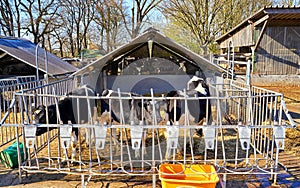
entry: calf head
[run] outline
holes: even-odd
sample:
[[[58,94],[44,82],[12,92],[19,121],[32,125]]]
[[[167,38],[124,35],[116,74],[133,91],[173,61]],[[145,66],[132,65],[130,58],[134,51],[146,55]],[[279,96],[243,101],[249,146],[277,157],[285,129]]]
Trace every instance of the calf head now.
[[[154,119],[152,118],[156,118],[157,122],[160,122],[162,119],[159,112],[160,112],[160,107],[158,103],[156,101],[154,105],[153,106],[153,102],[148,100],[147,100],[134,99],[130,100],[130,121],[136,123],[134,124],[139,124],[140,121],[146,121],[144,122],[148,125],[152,124]],[[154,106],[154,111],[153,109]],[[154,114],[155,112],[155,116]]]
[[[34,111],[34,121],[38,124],[46,124],[46,118],[47,114],[46,113],[46,107],[43,105],[39,105]],[[49,124],[55,124],[57,121],[55,107],[54,105],[48,107],[48,118]],[[45,127],[38,127],[36,133],[37,137],[38,136],[47,132],[47,128]],[[52,130],[54,128],[49,128],[49,130]]]
[[[204,79],[196,76],[193,76],[189,82],[187,84],[187,90],[194,90],[205,96],[208,96],[209,90],[208,92],[208,87]]]
[[[46,111],[46,107],[43,105],[41,105],[37,107],[34,111],[34,118],[35,122],[41,124],[45,124],[46,122],[46,118],[47,114]],[[48,118],[49,124],[53,124],[57,122],[56,110],[54,105],[52,105],[48,107]]]
[[[209,96],[209,90],[207,85],[203,79],[201,80],[199,80],[198,83],[197,87],[194,89],[203,95],[205,96]]]
[[[146,104],[147,110],[153,118],[154,114],[153,112],[155,112],[155,114],[157,122],[161,122],[163,119],[161,115],[161,113],[162,111],[165,117],[163,118],[167,118],[168,121],[168,118],[166,116],[168,109],[168,101],[166,100],[162,100],[156,101],[150,100],[149,102],[148,100]]]

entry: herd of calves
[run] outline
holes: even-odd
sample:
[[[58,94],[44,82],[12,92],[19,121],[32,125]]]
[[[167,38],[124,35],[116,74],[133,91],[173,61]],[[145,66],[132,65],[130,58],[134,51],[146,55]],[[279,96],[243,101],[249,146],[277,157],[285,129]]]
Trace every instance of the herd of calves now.
[[[118,92],[111,90],[103,90],[101,99],[96,101],[88,96],[95,96],[95,93],[93,89],[86,85],[73,91],[65,98],[59,101],[57,105],[51,105],[46,107],[42,105],[38,106],[34,113],[34,119],[37,124],[57,124],[58,122],[64,124],[77,124],[90,122],[90,120],[100,125],[110,124],[114,125],[123,124],[140,125],[141,123],[147,125],[170,125],[174,124],[182,125],[188,119],[190,125],[202,125],[204,121],[209,121],[211,114],[210,100],[202,98],[210,96],[210,94],[208,86],[202,78],[194,76],[187,84],[187,88],[185,91],[179,90],[169,91],[164,100],[157,101],[138,98],[142,96],[129,92]],[[75,148],[78,136],[78,128],[72,128],[72,158],[75,158],[76,154],[76,150]],[[47,127],[38,127],[36,134],[37,136],[47,132]],[[194,97],[194,100],[188,100],[186,102],[177,97]],[[113,133],[113,139],[115,143],[118,142],[116,138],[116,131],[114,128]],[[202,128],[195,130],[202,137]],[[68,96],[87,96],[78,98],[68,97]],[[135,157],[139,157],[139,153],[136,149]],[[164,137],[168,137],[167,131],[164,131]],[[167,150],[166,154],[166,158],[170,157]],[[145,142],[146,136],[145,134],[143,137],[143,142]],[[117,97],[126,98],[121,100]],[[188,114],[189,117],[184,117]]]

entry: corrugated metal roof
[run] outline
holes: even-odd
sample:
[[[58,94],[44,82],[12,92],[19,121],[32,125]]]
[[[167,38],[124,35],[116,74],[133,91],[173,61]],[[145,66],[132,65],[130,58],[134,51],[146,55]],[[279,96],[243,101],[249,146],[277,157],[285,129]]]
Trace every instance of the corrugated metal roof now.
[[[224,34],[216,39],[216,42],[220,43],[233,35],[240,30],[248,25],[252,24],[252,23],[257,26],[259,26],[264,23],[259,21],[265,17],[268,21],[268,26],[300,26],[300,7],[291,7],[283,6],[281,7],[277,6],[275,7],[265,7],[261,9],[248,18],[244,20],[239,24],[228,32]],[[256,22],[260,22],[260,24],[255,24]]]
[[[139,48],[149,41],[153,41],[153,42],[161,45],[177,54],[179,54],[184,57],[194,62],[204,71],[210,71],[223,72],[223,70],[218,66],[214,64],[209,62],[208,60],[175,42],[169,38],[160,33],[156,29],[150,28],[141,35],[134,39],[130,42],[107,54],[99,59],[77,71],[72,75],[78,75],[87,73],[91,71],[100,71],[108,63],[128,52],[135,49]]]
[[[3,57],[8,55],[35,68],[36,68],[36,45],[30,41],[29,40],[11,37],[0,37],[0,51],[3,51],[2,55]],[[78,70],[77,68],[70,64],[64,61],[53,54],[47,51],[48,71],[49,75],[52,76],[64,74],[68,73],[72,73]],[[45,57],[45,50],[39,47],[38,48],[38,62],[39,70],[45,72],[46,74]],[[6,62],[2,62],[0,56],[0,65]]]

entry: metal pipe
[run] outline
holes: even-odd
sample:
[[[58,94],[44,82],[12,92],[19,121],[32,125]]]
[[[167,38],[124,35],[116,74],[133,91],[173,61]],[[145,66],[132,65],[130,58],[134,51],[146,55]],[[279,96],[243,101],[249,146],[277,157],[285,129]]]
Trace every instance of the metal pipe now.
[[[227,80],[229,77],[229,72],[230,58],[230,41],[228,44],[227,60]]]
[[[39,71],[38,58],[38,50],[39,44],[42,42],[40,41],[36,46],[36,80],[39,81]]]
[[[46,84],[50,83],[49,82],[48,76],[49,78],[48,73],[48,63],[47,52],[45,48],[45,62],[46,76]]]
[[[232,81],[234,77],[234,58],[235,60],[234,53],[234,45],[233,41],[231,41],[232,49],[233,52],[231,53],[233,54],[232,57]]]
[[[248,60],[247,64],[246,77],[246,83],[249,87],[250,86],[251,80],[251,74],[250,76],[251,72],[251,60]]]

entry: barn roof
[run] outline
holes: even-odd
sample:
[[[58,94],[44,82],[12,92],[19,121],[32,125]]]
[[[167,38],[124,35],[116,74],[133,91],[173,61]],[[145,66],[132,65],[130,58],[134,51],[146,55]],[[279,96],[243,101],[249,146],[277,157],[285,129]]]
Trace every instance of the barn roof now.
[[[220,43],[225,40],[229,38],[239,31],[240,30],[249,25],[252,24],[256,27],[258,26],[262,26],[267,19],[268,23],[268,26],[276,26],[280,27],[287,26],[299,26],[300,18],[300,7],[288,7],[284,6],[280,7],[276,6],[277,7],[265,7],[261,9],[248,18],[244,20],[239,24],[235,27],[226,33],[216,39],[216,42]]]
[[[210,71],[223,72],[223,70],[218,66],[214,64],[209,62],[208,60],[177,43],[162,34],[157,30],[153,28],[148,28],[144,33],[132,40],[128,43],[109,53],[105,55],[99,59],[84,67],[73,74],[74,75],[78,75],[85,74],[92,71],[100,71],[104,66],[113,61],[119,59],[125,54],[131,53],[133,51],[137,51],[137,49],[141,48],[151,42],[151,43],[159,45],[163,49],[168,51],[173,54],[175,54],[190,62],[194,62],[196,64],[200,67],[202,71]],[[139,55],[145,56],[145,51],[139,51]],[[148,55],[148,51],[147,53],[146,55]]]
[[[0,65],[6,63],[17,60],[22,62],[35,68],[36,68],[36,45],[30,41],[25,39],[16,38],[12,37],[6,37],[0,36]],[[48,70],[48,74],[51,76],[59,75],[76,72],[77,68],[55,56],[54,54],[47,52]],[[46,73],[45,58],[45,50],[39,47],[38,48],[38,64],[39,70]]]

